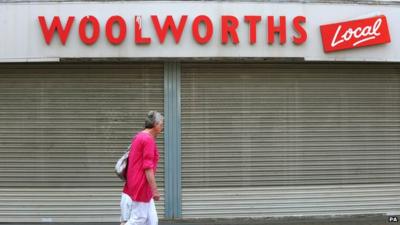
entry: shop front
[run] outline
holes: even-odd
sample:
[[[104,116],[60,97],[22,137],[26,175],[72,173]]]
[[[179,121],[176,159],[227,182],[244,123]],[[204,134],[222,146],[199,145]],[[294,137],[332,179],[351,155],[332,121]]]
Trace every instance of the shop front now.
[[[375,4],[237,2],[169,2],[130,2],[109,2],[7,3],[0,5],[0,50],[0,222],[114,222],[119,220],[119,198],[123,183],[114,175],[113,167],[116,160],[125,150],[133,134],[143,128],[143,115],[151,109],[163,112],[166,119],[163,136],[158,139],[161,155],[157,179],[163,198],[156,206],[161,219],[311,216],[336,216],[369,214],[400,215],[400,84],[400,28],[395,24],[400,7],[397,3]]]

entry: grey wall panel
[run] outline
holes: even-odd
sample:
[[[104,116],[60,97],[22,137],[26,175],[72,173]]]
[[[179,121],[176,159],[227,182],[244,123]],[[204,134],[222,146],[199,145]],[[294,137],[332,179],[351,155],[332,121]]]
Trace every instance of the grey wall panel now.
[[[182,75],[182,212],[183,218],[200,217],[236,217],[355,214],[400,211],[399,197],[400,175],[400,67],[386,64],[258,64],[199,63],[195,64],[183,64]]]
[[[181,162],[180,145],[181,141],[180,136],[181,136],[180,115],[180,87],[181,89],[180,80],[180,63],[174,62],[167,62],[164,64],[165,74],[165,93],[164,109],[165,113],[165,147],[164,145],[165,151],[165,196],[168,198],[165,198],[165,218],[171,219],[180,218],[181,216],[181,190],[180,186],[181,182],[180,177]]]
[[[163,64],[140,64],[135,64],[29,64],[4,64],[0,66],[0,221],[18,222],[26,221],[35,222],[82,221],[99,222],[104,221],[119,222],[119,200],[123,184],[114,174],[113,169],[115,162],[125,150],[133,135],[143,128],[146,111],[154,109],[163,112]],[[160,167],[157,174],[158,185],[163,193],[164,171],[163,137],[158,137],[160,153]],[[163,202],[159,202],[157,206],[159,217],[163,216]]]

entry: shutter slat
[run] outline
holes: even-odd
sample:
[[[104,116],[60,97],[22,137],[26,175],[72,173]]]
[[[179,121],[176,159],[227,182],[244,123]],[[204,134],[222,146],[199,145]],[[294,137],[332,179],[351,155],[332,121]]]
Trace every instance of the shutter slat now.
[[[119,222],[119,202],[123,184],[114,173],[114,164],[126,149],[133,135],[143,128],[144,118],[148,110],[163,111],[164,91],[163,64],[153,63],[131,63],[127,64],[0,64],[0,222]],[[160,152],[160,161],[157,177],[157,182],[163,195],[164,184],[163,141],[162,135],[157,141]],[[157,210],[161,219],[163,215],[164,202],[157,202]]]
[[[182,213],[184,218],[253,217],[340,215],[351,214],[387,213],[400,208],[400,163],[400,80],[399,67],[395,65],[371,64],[318,64],[216,63],[184,63],[182,68]]]

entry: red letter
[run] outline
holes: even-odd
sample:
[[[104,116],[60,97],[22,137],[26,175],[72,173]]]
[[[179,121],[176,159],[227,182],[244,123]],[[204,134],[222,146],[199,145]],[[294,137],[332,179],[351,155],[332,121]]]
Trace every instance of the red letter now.
[[[163,28],[161,28],[161,26],[159,22],[158,17],[152,14],[151,18],[156,31],[159,39],[160,43],[163,43],[167,33],[170,29],[174,37],[176,43],[179,43],[188,15],[183,15],[180,20],[178,28],[177,29],[173,19],[172,16],[168,15],[163,26]]]
[[[81,39],[85,44],[90,45],[94,44],[98,39],[99,35],[99,32],[100,28],[99,23],[96,17],[92,16],[87,16],[83,18],[82,18],[80,22],[79,29],[79,34]],[[91,23],[93,28],[93,33],[91,38],[88,38],[86,33],[86,29],[87,23]]]
[[[121,16],[112,16],[107,20],[106,27],[106,36],[109,42],[116,45],[119,44],[124,41],[124,40],[126,36],[126,24],[124,20]],[[114,37],[113,34],[113,27],[114,23],[118,23],[120,31],[119,35],[118,37]]]
[[[256,43],[257,35],[256,28],[256,24],[261,20],[261,16],[244,16],[245,22],[248,22],[250,27],[250,44],[252,44],[252,45]]]
[[[197,16],[194,20],[192,26],[192,32],[195,40],[200,44],[204,44],[208,42],[211,38],[213,34],[213,26],[211,21],[210,18],[204,15],[200,15],[202,16]],[[199,25],[200,23],[204,23],[206,27],[206,33],[204,37],[201,37],[199,31]]]
[[[138,44],[150,44],[151,42],[151,38],[147,37],[142,37],[142,20],[141,16],[135,16],[135,43]]]
[[[299,45],[303,43],[307,40],[307,33],[304,28],[300,25],[300,23],[304,23],[306,22],[306,18],[303,16],[298,16],[293,19],[293,25],[295,30],[299,35],[299,37],[297,37],[293,36],[293,41],[294,43]]]
[[[274,40],[274,37],[275,33],[279,33],[280,37],[280,44],[284,44],[286,41],[286,17],[284,16],[280,16],[280,25],[277,27],[274,26],[274,17],[272,16],[268,16],[268,42],[269,44],[273,44]]]
[[[72,16],[68,17],[67,23],[65,28],[63,28],[62,24],[61,24],[59,16],[54,16],[51,25],[49,29],[48,30],[46,22],[44,16],[39,16],[38,19],[47,45],[50,45],[53,36],[55,31],[57,30],[59,34],[60,40],[64,46],[68,38],[69,32],[73,23],[74,19],[74,16]]]
[[[228,42],[228,36],[230,33],[232,40],[232,42],[235,44],[239,43],[238,35],[237,34],[236,30],[238,26],[238,22],[239,23],[237,18],[233,16],[222,16],[222,20],[221,24],[222,28],[222,43],[225,44]]]

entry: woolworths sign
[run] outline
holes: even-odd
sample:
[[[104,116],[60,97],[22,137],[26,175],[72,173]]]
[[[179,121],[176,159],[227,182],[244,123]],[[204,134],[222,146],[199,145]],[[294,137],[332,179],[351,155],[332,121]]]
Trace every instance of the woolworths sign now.
[[[0,62],[37,61],[57,61],[62,58],[227,58],[296,58],[308,61],[387,61],[396,62],[400,61],[400,27],[395,25],[400,8],[395,6],[332,4],[262,3],[236,2],[113,2],[47,3],[8,3],[0,5],[0,14],[2,18],[0,25],[2,32],[0,39]]]

